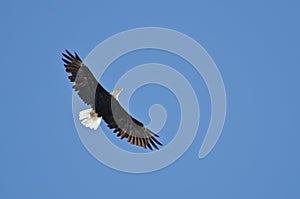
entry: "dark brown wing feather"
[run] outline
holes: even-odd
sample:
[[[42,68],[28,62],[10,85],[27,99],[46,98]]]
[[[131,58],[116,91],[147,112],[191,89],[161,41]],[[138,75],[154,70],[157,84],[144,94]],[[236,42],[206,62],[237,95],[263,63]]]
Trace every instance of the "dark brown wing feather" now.
[[[91,72],[85,65],[76,53],[73,56],[67,49],[66,51],[66,55],[64,52],[63,55],[66,58],[62,58],[65,64],[64,64],[66,71],[67,72],[71,74],[69,77],[70,81],[75,83],[73,87],[80,97],[86,104],[91,106],[94,110],[95,108],[95,102],[96,92],[97,90],[101,90],[104,95],[105,93],[109,94],[98,82],[95,78]]]
[[[109,94],[98,82],[91,72],[76,53],[72,54],[66,49],[66,53],[62,53],[64,57],[63,60],[66,71],[71,74],[69,77],[70,81],[76,83],[73,87],[80,97],[85,103],[89,105],[95,110],[99,117],[103,117],[103,119],[107,124],[110,129],[114,129],[113,133],[117,133],[117,136],[121,138],[121,139],[126,138],[128,142],[134,145],[139,146],[144,148],[148,148],[152,150],[152,147],[158,149],[157,145],[163,145],[154,137],[159,137],[155,133],[144,127],[143,123],[130,116],[127,112],[112,95]]]

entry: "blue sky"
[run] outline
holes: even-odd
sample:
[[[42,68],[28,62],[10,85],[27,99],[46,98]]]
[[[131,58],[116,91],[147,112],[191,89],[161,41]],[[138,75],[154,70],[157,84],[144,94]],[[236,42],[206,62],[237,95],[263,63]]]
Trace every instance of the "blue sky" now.
[[[189,198],[299,198],[300,161],[299,156],[299,71],[299,46],[300,42],[299,13],[299,1],[260,1],[256,0],[247,2],[235,1],[194,1],[178,3],[171,1],[154,1],[146,2],[134,1],[110,2],[92,1],[28,1],[10,1],[2,2],[0,8],[1,31],[0,36],[1,71],[0,86],[1,92],[0,163],[0,198],[94,198],[113,197],[152,198],[156,197]],[[203,160],[198,159],[197,154],[209,121],[209,101],[205,84],[200,80],[198,97],[201,101],[201,125],[197,136],[189,150],[175,163],[164,169],[152,173],[136,175],[119,172],[102,165],[87,152],[77,134],[72,115],[72,92],[61,62],[61,52],[66,48],[77,51],[84,58],[100,42],[112,35],[129,29],[147,26],[155,26],[169,28],[182,32],[198,41],[210,54],[218,66],[223,78],[227,93],[228,107],[226,123],[221,138],[212,152]],[[108,90],[112,89],[115,79],[122,71],[117,70],[118,64],[125,64],[128,69],[132,66],[153,61],[171,64],[183,63],[170,55],[154,52],[138,52],[118,60],[103,79],[103,83]],[[132,101],[132,112],[142,120],[148,122],[147,108],[143,108],[144,93],[159,93],[161,88],[153,87],[147,91],[139,90]],[[162,104],[168,102],[166,98],[171,97],[170,109],[176,113],[176,101],[166,90],[164,98],[153,97],[153,102],[161,100]],[[177,126],[178,119],[171,117],[167,127],[169,130]],[[193,80],[193,72],[187,70],[185,74]]]

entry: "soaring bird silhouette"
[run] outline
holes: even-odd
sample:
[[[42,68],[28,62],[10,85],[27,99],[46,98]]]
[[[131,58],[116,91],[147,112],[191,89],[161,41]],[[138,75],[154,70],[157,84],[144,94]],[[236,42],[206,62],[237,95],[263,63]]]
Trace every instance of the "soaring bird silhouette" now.
[[[83,101],[92,108],[79,112],[79,118],[84,126],[88,127],[95,130],[99,127],[102,118],[110,129],[114,129],[113,132],[118,134],[116,135],[122,139],[125,137],[130,144],[153,150],[152,147],[158,149],[158,145],[162,146],[162,144],[155,138],[159,136],[147,128],[139,121],[131,116],[120,104],[118,100],[118,96],[123,89],[116,90],[111,93],[105,90],[102,86],[96,79],[86,65],[82,61],[76,52],[73,54],[66,50],[66,52],[62,54],[64,58],[62,58],[66,72],[70,74],[69,79],[70,81],[75,83],[73,87]]]

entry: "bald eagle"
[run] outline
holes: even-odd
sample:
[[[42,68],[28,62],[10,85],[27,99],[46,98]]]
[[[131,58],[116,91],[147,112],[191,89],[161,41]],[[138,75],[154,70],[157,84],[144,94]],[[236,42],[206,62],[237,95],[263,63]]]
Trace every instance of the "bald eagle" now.
[[[63,57],[62,59],[66,72],[70,74],[69,81],[74,82],[73,89],[77,92],[79,96],[90,108],[79,113],[79,119],[83,125],[91,129],[96,130],[99,126],[102,119],[104,120],[108,127],[122,139],[125,137],[130,144],[142,147],[146,149],[148,148],[152,150],[153,147],[158,150],[158,145],[162,146],[162,144],[155,138],[159,136],[147,128],[139,121],[130,115],[120,104],[118,100],[118,96],[123,89],[116,90],[111,93],[104,89],[102,85],[98,82],[86,65],[82,61],[76,52],[73,54],[66,50],[66,52],[62,53]]]

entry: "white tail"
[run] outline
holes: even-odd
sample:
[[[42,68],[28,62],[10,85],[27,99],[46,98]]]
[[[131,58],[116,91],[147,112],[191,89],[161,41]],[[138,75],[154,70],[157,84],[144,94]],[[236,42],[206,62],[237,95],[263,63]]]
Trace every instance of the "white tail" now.
[[[83,120],[80,122],[85,126],[90,128],[91,129],[95,130],[99,127],[102,117],[98,117],[98,114],[91,108],[89,109],[85,109],[87,110],[80,111],[79,116],[79,120]]]

